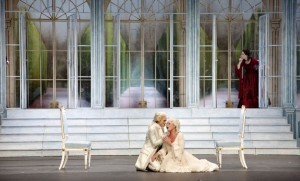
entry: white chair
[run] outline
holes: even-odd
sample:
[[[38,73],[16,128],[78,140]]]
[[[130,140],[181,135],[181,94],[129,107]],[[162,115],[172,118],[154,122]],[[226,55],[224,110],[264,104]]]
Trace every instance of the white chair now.
[[[245,117],[246,113],[246,109],[244,105],[243,105],[241,109],[241,111],[239,123],[239,130],[238,139],[235,141],[216,141],[216,145],[217,161],[219,165],[220,169],[222,166],[222,152],[226,150],[237,150],[239,154],[240,161],[243,167],[243,168],[247,168],[247,167],[244,156],[244,136],[246,119]]]
[[[85,169],[87,169],[87,167],[90,167],[91,157],[91,142],[89,141],[72,140],[69,138],[68,131],[68,126],[67,122],[66,111],[64,107],[62,106],[60,109],[61,132],[62,136],[62,155],[61,162],[59,168],[60,171],[63,168],[65,168],[65,166],[68,160],[69,152],[84,152]]]

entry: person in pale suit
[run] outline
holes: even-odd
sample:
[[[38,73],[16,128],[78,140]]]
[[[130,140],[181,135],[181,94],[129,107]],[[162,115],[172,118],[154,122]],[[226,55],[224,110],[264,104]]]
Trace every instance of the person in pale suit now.
[[[148,126],[148,130],[146,134],[146,138],[143,146],[140,152],[137,160],[135,166],[138,171],[149,171],[147,170],[154,171],[159,171],[160,169],[160,163],[156,160],[152,160],[151,158],[159,149],[162,146],[164,134],[164,127],[166,123],[167,117],[166,113],[162,112],[157,112],[154,117],[152,123]]]

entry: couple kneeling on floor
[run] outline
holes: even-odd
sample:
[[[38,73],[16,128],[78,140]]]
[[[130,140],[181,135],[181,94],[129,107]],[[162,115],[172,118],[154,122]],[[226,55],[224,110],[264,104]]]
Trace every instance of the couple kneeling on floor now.
[[[137,170],[142,171],[168,172],[209,172],[214,171],[219,169],[218,164],[212,163],[205,159],[199,159],[194,156],[188,152],[184,150],[184,137],[180,130],[180,123],[178,119],[170,118],[167,122],[167,117],[166,113],[162,112],[156,112],[153,122],[149,125],[147,133],[145,142],[140,152],[137,160],[135,166]],[[164,134],[164,127],[165,125],[168,133]]]

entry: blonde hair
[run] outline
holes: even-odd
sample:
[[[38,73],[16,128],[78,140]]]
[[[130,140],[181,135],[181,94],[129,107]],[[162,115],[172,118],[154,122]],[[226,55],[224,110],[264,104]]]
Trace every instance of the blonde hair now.
[[[154,117],[153,122],[157,123],[164,118],[165,118],[166,120],[167,116],[165,112],[156,112]]]
[[[173,123],[176,129],[176,132],[179,133],[180,131],[180,121],[178,119],[174,118],[170,118],[169,117],[168,122]]]

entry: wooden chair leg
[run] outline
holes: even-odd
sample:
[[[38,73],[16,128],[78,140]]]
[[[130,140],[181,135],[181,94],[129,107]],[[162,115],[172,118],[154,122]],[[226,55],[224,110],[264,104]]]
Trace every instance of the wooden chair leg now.
[[[216,149],[216,156],[218,167],[219,165],[219,152],[217,147]]]
[[[70,152],[66,151],[65,158],[65,160],[62,168],[65,168],[66,164],[68,160],[69,153]]]
[[[91,150],[89,150],[88,153],[88,158],[89,156],[88,161],[88,165],[90,168],[91,162]]]
[[[244,168],[248,169],[246,168],[248,168],[246,164],[244,155],[244,151],[242,149],[241,153],[242,151],[242,159],[244,164]]]
[[[61,162],[59,168],[60,171],[63,165],[64,165],[65,159],[65,151],[62,151],[62,155]]]
[[[247,167],[244,156],[244,152],[245,151],[241,150],[239,152],[240,161],[243,167],[246,168],[247,168]]]
[[[222,152],[219,148],[218,153],[218,160],[219,168],[223,167],[222,166]]]
[[[87,169],[88,161],[88,151],[85,151],[84,156],[84,161],[85,169]]]

